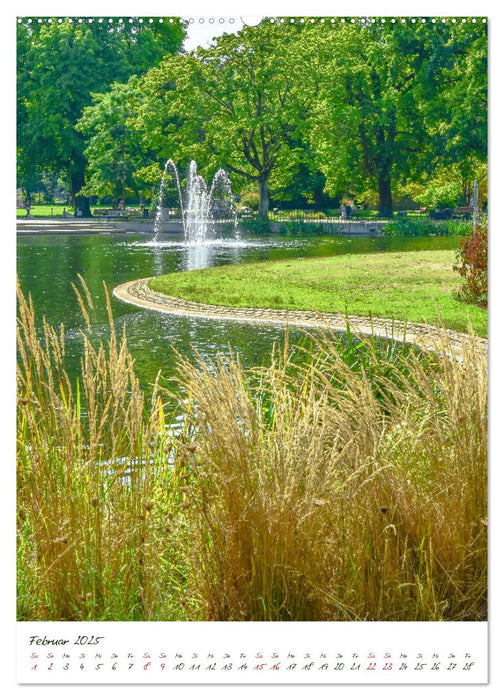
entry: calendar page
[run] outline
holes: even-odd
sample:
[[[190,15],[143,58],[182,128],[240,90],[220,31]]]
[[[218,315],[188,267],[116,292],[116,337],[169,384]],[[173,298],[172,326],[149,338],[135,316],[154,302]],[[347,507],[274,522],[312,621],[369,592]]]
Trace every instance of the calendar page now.
[[[488,36],[492,21],[479,6],[444,15],[420,8],[344,8],[310,14],[310,8],[207,10],[190,14],[190,7],[86,8],[58,13],[40,6],[35,13],[16,9],[17,144],[16,241],[17,278],[16,459],[16,660],[18,689],[47,685],[430,685],[485,686],[489,683],[488,537]]]
[[[487,623],[358,623],[270,623],[248,622],[180,623],[18,623],[18,678],[20,683],[138,683],[211,684],[215,683],[302,684],[354,683],[359,684],[479,684],[487,682]]]

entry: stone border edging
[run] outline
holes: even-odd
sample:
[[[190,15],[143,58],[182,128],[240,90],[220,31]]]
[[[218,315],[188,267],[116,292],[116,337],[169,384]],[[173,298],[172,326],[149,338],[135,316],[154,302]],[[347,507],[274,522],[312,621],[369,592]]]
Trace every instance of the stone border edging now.
[[[349,322],[352,331],[366,335],[375,335],[413,343],[426,349],[434,349],[436,342],[447,336],[457,356],[461,354],[463,345],[470,338],[467,334],[451,330],[444,330],[428,324],[410,323],[389,319],[375,319],[371,322],[369,318],[351,315],[346,316],[339,313],[309,311],[305,310],[288,310],[253,308],[244,308],[205,304],[166,295],[149,288],[148,283],[152,277],[127,282],[117,286],[113,291],[115,297],[125,302],[144,308],[176,315],[219,319],[243,322],[255,322],[325,328],[345,331]],[[476,337],[480,351],[487,353],[488,344],[486,339]]]

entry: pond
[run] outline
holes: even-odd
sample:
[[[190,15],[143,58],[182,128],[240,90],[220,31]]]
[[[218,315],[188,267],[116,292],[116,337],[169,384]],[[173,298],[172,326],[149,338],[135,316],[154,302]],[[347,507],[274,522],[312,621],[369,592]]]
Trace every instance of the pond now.
[[[95,307],[92,319],[94,330],[98,337],[106,338],[109,331],[104,296],[103,281],[111,293],[115,286],[126,281],[176,271],[272,259],[294,258],[396,250],[453,249],[458,245],[458,237],[399,238],[395,237],[264,237],[204,246],[186,246],[178,239],[163,235],[156,245],[143,234],[86,234],[20,235],[17,240],[17,272],[24,294],[31,294],[39,322],[44,315],[50,324],[57,327],[64,323],[68,370],[71,376],[78,374],[82,347],[80,329],[85,325],[71,283],[78,284],[78,273],[82,276],[90,290]],[[174,347],[184,356],[193,361],[199,353],[203,357],[212,357],[218,352],[238,352],[245,367],[256,366],[268,361],[273,344],[284,345],[284,328],[279,326],[177,316],[141,309],[112,298],[112,308],[116,327],[120,332],[125,325],[130,350],[135,359],[137,375],[145,388],[152,383],[160,369],[165,378],[173,376],[175,365]],[[295,344],[303,335],[303,331],[292,329],[290,337]]]

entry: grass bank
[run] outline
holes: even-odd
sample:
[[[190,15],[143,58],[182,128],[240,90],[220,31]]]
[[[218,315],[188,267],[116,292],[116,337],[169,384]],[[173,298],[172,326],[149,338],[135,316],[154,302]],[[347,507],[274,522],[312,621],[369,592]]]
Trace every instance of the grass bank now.
[[[431,251],[395,252],[343,255],[324,258],[311,258],[218,267],[194,271],[173,273],[152,280],[149,285],[156,291],[198,302],[240,307],[278,308],[337,312],[379,318],[390,318],[412,322],[425,322],[438,325],[440,315],[448,329],[467,331],[469,320],[478,336],[487,337],[487,311],[462,303],[455,298],[455,292],[461,285],[461,278],[452,268],[455,259],[454,251]]]
[[[36,218],[44,218],[52,216],[62,217],[64,209],[65,211],[73,215],[73,209],[72,205],[64,204],[35,204],[31,206],[30,215]],[[16,218],[26,218],[26,208],[16,208]]]
[[[73,386],[65,371],[64,329],[45,327],[38,333],[34,307],[20,294],[18,324],[17,532],[18,536],[18,620],[486,620],[487,611],[487,364],[470,337],[458,362],[447,338],[438,355],[423,355],[404,345],[316,334],[302,350],[285,349],[272,355],[270,366],[246,371],[236,356],[192,365],[179,359],[175,413],[168,413],[166,398],[157,381],[150,398],[140,390],[126,338],[114,335],[110,304],[110,340],[95,340],[89,323],[82,323],[85,341],[80,380]],[[85,320],[93,302],[85,287],[78,293]],[[171,428],[176,414],[178,430]]]

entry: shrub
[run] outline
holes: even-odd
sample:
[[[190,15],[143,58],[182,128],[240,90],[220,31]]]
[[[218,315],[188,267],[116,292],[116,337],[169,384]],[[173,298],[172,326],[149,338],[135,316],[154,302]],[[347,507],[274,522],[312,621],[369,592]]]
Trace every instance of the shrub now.
[[[457,251],[457,262],[454,266],[454,270],[458,272],[466,280],[458,294],[459,299],[468,303],[473,303],[487,309],[488,299],[488,223],[484,221],[479,224],[474,232],[467,238],[461,242]]]
[[[467,235],[470,231],[471,223],[463,220],[437,221],[426,217],[417,217],[413,218],[407,217],[400,217],[402,218],[389,221],[384,227],[383,232],[385,235],[396,236],[408,236],[410,237],[431,235],[440,236]]]
[[[417,198],[419,202],[430,210],[437,208],[454,208],[459,202],[461,195],[460,186],[455,182],[449,182],[441,184],[434,183],[427,185],[422,193]]]
[[[241,218],[239,222],[239,229],[240,233],[247,234],[269,234],[271,231],[271,226],[269,221],[267,220],[255,217],[248,218]]]
[[[227,236],[232,236],[230,235],[236,234],[236,230],[234,222],[230,222],[228,221],[221,224],[220,225],[220,235]],[[242,228],[240,225],[238,229]]]
[[[284,228],[283,232],[292,235],[323,235],[326,231],[323,223],[314,221],[309,222],[300,220],[293,220],[291,221],[284,222]]]
[[[252,191],[241,195],[240,205],[242,206],[249,207],[257,212],[259,205],[259,192]]]
[[[449,220],[444,222],[435,222],[441,230],[446,230],[446,235],[461,235],[465,236],[469,234],[471,230],[472,222],[467,220]]]

